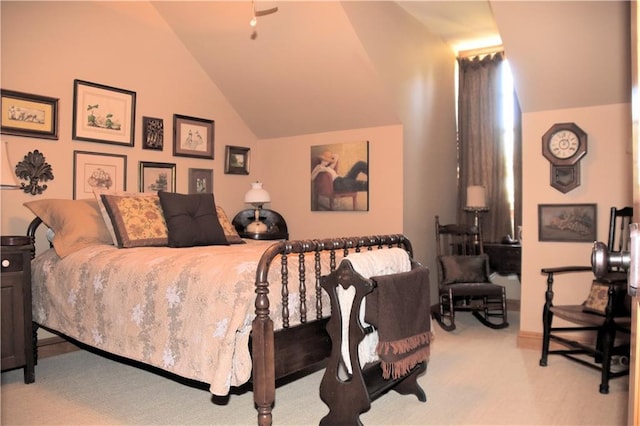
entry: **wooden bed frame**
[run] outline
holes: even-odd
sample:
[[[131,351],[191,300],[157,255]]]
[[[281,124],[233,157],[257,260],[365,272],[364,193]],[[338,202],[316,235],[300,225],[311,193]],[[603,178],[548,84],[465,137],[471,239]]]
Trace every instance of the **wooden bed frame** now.
[[[257,413],[257,423],[261,426],[272,425],[272,411],[275,400],[276,380],[324,366],[331,352],[331,342],[326,327],[329,307],[322,307],[321,266],[321,256],[330,256],[330,271],[324,271],[325,275],[337,268],[337,252],[345,256],[352,252],[395,247],[404,248],[413,259],[413,252],[410,240],[401,234],[338,238],[315,240],[290,240],[277,242],[268,247],[260,258],[255,275],[255,310],[256,316],[253,321],[250,342],[250,348],[252,356],[252,386]],[[272,304],[270,298],[268,276],[272,264],[279,266],[283,287],[279,303],[274,303],[274,308],[282,310],[284,328],[274,332],[274,325],[270,315]],[[300,325],[290,326],[289,285],[294,285],[298,281],[300,297]],[[289,256],[296,255],[301,257],[313,251],[315,260],[312,272],[305,270],[304,262],[300,262],[299,271],[290,273],[287,260]],[[35,245],[36,230],[43,221],[37,217],[28,226],[27,235]],[[309,311],[308,302],[311,298],[315,306],[315,318],[306,318]],[[34,338],[40,325],[34,322]],[[30,366],[32,372],[25,372],[35,377],[34,367]]]

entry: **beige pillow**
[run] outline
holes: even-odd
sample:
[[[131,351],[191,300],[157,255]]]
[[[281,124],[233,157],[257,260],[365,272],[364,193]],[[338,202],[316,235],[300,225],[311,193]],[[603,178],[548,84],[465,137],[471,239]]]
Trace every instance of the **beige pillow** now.
[[[168,245],[168,231],[158,195],[150,193],[131,193],[122,195],[108,194],[102,193],[100,197],[111,223],[118,247],[164,246]]]
[[[81,200],[51,199],[44,199],[24,203],[24,205],[43,221],[55,234],[52,241],[56,253],[62,258],[85,247],[96,244],[112,244],[112,240],[101,214],[96,200],[87,199]]]
[[[216,206],[216,210],[219,222],[223,229],[226,239],[229,244],[244,244],[246,243],[239,235],[226,214],[223,208],[219,206]]]

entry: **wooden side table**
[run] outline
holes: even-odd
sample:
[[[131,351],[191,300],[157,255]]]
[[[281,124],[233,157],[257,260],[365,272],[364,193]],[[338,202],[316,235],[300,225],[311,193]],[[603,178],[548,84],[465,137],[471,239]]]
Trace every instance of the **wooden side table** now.
[[[260,209],[260,220],[267,225],[268,231],[264,233],[249,233],[245,232],[246,226],[255,220],[255,209],[247,209],[241,211],[233,218],[232,223],[239,235],[243,238],[248,238],[258,240],[271,240],[288,239],[289,237],[286,221],[278,212],[267,209]]]
[[[31,290],[31,270],[30,265],[33,249],[33,244],[28,236],[1,236],[0,240],[1,246],[1,320],[1,371],[24,367],[24,383],[33,383],[35,379],[34,368],[34,362]]]

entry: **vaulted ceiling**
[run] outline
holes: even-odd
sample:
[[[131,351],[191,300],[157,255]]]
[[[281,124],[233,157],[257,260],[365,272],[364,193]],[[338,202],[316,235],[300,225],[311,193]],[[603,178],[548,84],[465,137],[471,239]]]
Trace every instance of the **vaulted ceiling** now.
[[[159,1],[152,4],[259,138],[269,138],[362,127],[372,127],[399,123],[386,88],[368,57],[341,2],[256,1],[257,11],[278,6],[277,13],[259,17],[255,28],[249,26],[253,7],[249,1],[214,2],[185,2]],[[513,70],[518,95],[523,112],[527,112],[630,102],[630,69],[629,2],[603,1],[536,2],[474,1],[465,2],[411,1],[393,3],[423,23],[427,29],[452,46],[480,38],[501,39]],[[370,19],[369,23],[380,30],[380,42],[384,44],[385,30],[384,23]]]

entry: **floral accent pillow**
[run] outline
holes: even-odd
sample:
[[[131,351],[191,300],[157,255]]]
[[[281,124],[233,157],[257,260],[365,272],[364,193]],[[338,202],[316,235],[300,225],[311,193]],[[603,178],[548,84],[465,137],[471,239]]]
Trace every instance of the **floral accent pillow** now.
[[[226,214],[224,210],[221,206],[216,206],[216,210],[219,222],[223,230],[228,243],[231,244],[244,244],[246,243],[239,235]]]
[[[125,195],[101,194],[100,197],[113,227],[118,247],[126,248],[146,246],[168,246],[168,231],[160,203],[159,197],[155,194],[133,194]]]

